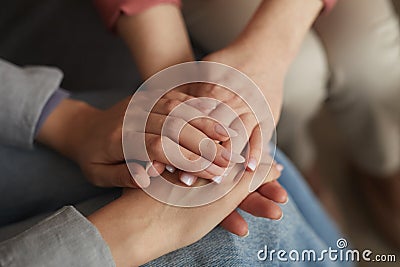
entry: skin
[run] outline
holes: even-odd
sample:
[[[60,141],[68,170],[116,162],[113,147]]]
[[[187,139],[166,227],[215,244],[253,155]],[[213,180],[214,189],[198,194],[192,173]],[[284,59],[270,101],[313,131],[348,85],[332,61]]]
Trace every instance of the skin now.
[[[167,253],[197,241],[220,223],[234,233],[244,236],[247,232],[247,224],[234,209],[239,207],[257,216],[279,218],[281,213],[274,202],[286,202],[287,195],[277,182],[267,183],[249,195],[248,188],[251,174],[248,170],[237,187],[222,199],[204,207],[187,209],[172,207],[155,201],[140,190],[126,190],[123,196],[91,215],[89,219],[97,228],[109,246],[117,266],[129,266],[142,264]],[[279,117],[282,100],[282,92],[284,76],[300,45],[304,36],[322,9],[322,0],[266,0],[262,4],[246,28],[234,42],[225,48],[206,57],[205,60],[215,61],[227,64],[243,72],[256,82],[269,102],[276,121]],[[121,114],[125,113],[126,103],[121,102],[109,110],[102,111],[80,101],[65,99],[48,118],[39,132],[37,141],[45,144],[77,162],[85,173],[90,181],[100,186],[136,187],[121,156],[120,128]],[[177,7],[170,5],[159,5],[134,16],[120,16],[115,29],[128,45],[144,79],[164,68],[179,63],[193,60],[193,55],[181,15]],[[257,125],[249,125],[252,133],[249,142],[256,145],[258,141]],[[135,165],[136,175],[145,177],[146,173],[139,165]],[[274,167],[267,180],[271,180],[279,176],[279,171]],[[162,163],[152,165],[161,173],[165,167]],[[249,151],[249,158],[257,156],[258,151]]]

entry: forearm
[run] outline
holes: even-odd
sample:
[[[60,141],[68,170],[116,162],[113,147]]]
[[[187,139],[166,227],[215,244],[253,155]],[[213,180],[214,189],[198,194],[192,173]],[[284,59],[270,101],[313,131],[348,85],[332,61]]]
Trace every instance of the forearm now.
[[[117,32],[124,40],[129,47],[143,79],[147,78],[159,71],[172,65],[192,60],[194,59],[190,42],[179,8],[175,5],[163,4],[151,8],[133,16],[121,15],[119,18],[116,25]]]
[[[235,41],[233,45],[237,45],[243,48],[248,48],[244,51],[252,51],[247,56],[253,60],[260,62],[270,62],[284,72],[285,72],[295,57],[304,37],[323,7],[322,0],[311,0],[307,1],[299,0],[264,0],[245,29]]]
[[[282,103],[283,93],[283,85],[286,73],[292,61],[293,61],[305,35],[320,12],[323,6],[321,0],[311,0],[307,1],[297,0],[264,0],[246,27],[233,43],[220,51],[207,58],[207,60],[218,61],[233,66],[237,68],[246,74],[257,84],[269,103],[276,122],[279,120]]]
[[[88,118],[94,113],[98,112],[100,111],[86,103],[81,101],[70,99],[64,99],[51,113],[41,127],[36,137],[36,141],[41,143],[76,161],[78,160],[78,155],[77,150],[80,144],[86,141],[81,139],[86,135],[82,135],[82,129],[87,128],[81,126],[89,124]]]
[[[112,255],[117,266],[138,266],[150,261],[178,248],[174,246],[175,242],[173,240],[179,233],[179,221],[172,220],[168,223],[167,218],[175,218],[175,213],[179,212],[179,208],[174,207],[163,204],[155,200],[142,191],[136,190],[132,190],[113,202],[89,216],[88,219],[95,225],[110,248]],[[167,225],[171,227],[164,227]],[[167,216],[163,215],[170,214]]]

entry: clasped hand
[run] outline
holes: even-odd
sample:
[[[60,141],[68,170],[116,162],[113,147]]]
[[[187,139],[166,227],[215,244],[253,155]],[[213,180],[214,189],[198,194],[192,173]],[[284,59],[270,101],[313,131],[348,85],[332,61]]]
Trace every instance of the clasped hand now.
[[[144,137],[146,152],[138,148],[136,155],[131,155],[133,160],[143,161],[149,157],[152,163],[151,168],[147,170],[141,165],[131,161],[127,162],[124,156],[122,145],[122,127],[126,110],[129,104],[130,98],[125,99],[107,110],[92,112],[90,117],[86,119],[81,131],[84,135],[74,154],[75,158],[90,181],[98,186],[109,187],[138,187],[145,187],[150,183],[149,176],[154,176],[163,172],[168,165],[174,167],[163,151],[162,134],[163,124],[173,109],[180,105],[184,105],[188,116],[208,114],[209,118],[201,118],[192,120],[188,122],[183,118],[175,118],[173,125],[181,128],[178,141],[174,136],[173,127],[163,132],[171,144],[177,145],[184,156],[190,161],[201,159],[208,164],[207,169],[190,173],[180,170],[175,171],[180,178],[190,175],[193,185],[197,177],[209,180],[222,175],[229,164],[244,164],[249,172],[254,171],[258,164],[261,152],[259,144],[261,141],[260,128],[250,110],[242,101],[240,97],[225,89],[211,84],[190,84],[171,91],[163,96],[150,111],[138,108],[129,115],[132,123],[143,123],[143,117],[147,118],[144,133],[137,129],[131,129],[132,138],[139,136]],[[277,203],[284,203],[287,199],[287,194],[277,181],[271,181],[260,186],[256,191],[249,194],[238,207],[256,216],[278,219],[283,215]],[[234,210],[221,224],[230,231],[239,235],[245,235],[247,231],[247,225],[243,218]],[[207,97],[218,100],[229,105],[238,114],[237,118],[224,116],[224,110],[218,106],[210,106],[199,101],[194,101],[189,105],[184,102],[200,97]],[[214,139],[216,149],[214,158],[202,158],[199,143],[204,139]],[[231,151],[231,137],[237,135],[244,136],[238,140],[244,144],[249,141],[251,149],[247,151],[246,159],[240,155],[241,151]],[[270,177],[270,181],[277,179],[282,167],[272,162],[272,167],[276,169],[274,177]],[[245,126],[245,132],[241,132],[240,127],[235,127],[239,122]],[[269,159],[264,158],[265,164],[271,163]],[[130,173],[126,164],[130,164]]]

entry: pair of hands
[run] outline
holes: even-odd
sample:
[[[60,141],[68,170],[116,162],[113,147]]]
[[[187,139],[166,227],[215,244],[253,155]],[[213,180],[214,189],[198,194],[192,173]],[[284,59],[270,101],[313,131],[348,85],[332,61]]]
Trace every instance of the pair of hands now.
[[[241,133],[239,127],[232,130],[239,132],[237,137],[242,137],[242,145],[249,140],[251,149],[246,156],[245,165],[250,172],[254,170],[258,162],[252,163],[252,158],[258,159],[261,151],[257,149],[260,140],[259,129],[247,107],[240,98],[225,89],[210,85],[206,86],[197,86],[181,88],[166,95],[154,109],[150,111],[151,116],[146,127],[147,148],[153,161],[153,167],[146,171],[141,165],[125,161],[122,144],[122,126],[129,99],[124,100],[107,110],[98,110],[84,103],[68,99],[64,100],[54,112],[49,116],[39,133],[37,140],[55,149],[78,163],[88,179],[95,185],[103,187],[123,187],[137,188],[135,181],[142,181],[142,186],[147,186],[149,174],[161,173],[170,162],[163,157],[163,150],[161,145],[159,132],[166,113],[184,100],[202,97],[208,97],[222,101],[232,107],[238,115],[238,121],[245,122],[245,131]],[[187,141],[186,146],[178,142],[187,152],[194,159],[198,158],[198,139],[207,136],[212,139],[222,141],[218,145],[217,156],[212,162],[213,169],[189,175],[211,179],[220,174],[221,169],[226,168],[227,160],[223,155],[223,151],[230,151],[230,139],[226,136],[229,131],[232,136],[233,131],[225,127],[227,132],[216,130],[220,125],[211,120],[190,121],[185,130]],[[284,203],[287,199],[287,194],[277,182],[271,182],[261,186],[257,191],[247,195],[238,206],[242,209],[256,216],[261,216],[273,219],[281,218],[282,213],[277,203]],[[263,88],[267,88],[267,79],[273,88],[281,86],[279,76],[269,77],[264,77],[264,71],[257,71],[252,64],[240,65],[235,61],[240,53],[233,51],[227,55],[223,51],[209,56],[205,60],[220,62],[233,66],[246,73],[259,85]],[[231,214],[222,222],[223,226],[232,232],[241,236],[247,234],[247,224],[235,211],[231,210]],[[218,108],[203,107],[195,107],[207,113],[224,125],[233,128],[235,119],[224,115],[226,113]],[[274,97],[263,91],[270,103],[275,117],[279,114],[279,101],[273,101],[279,97]],[[230,159],[235,158],[238,163],[244,160],[238,155],[243,151],[233,151],[235,156],[230,152]],[[282,167],[273,163],[273,169],[279,172]],[[131,164],[130,168],[136,179],[133,179],[126,165]],[[193,136],[198,136],[192,146],[190,142]],[[186,174],[178,171],[181,178]]]
[[[144,187],[148,185],[150,176],[156,176],[172,165],[169,159],[165,156],[161,142],[161,128],[169,113],[176,107],[186,101],[206,97],[218,100],[230,106],[239,115],[236,117],[228,116],[224,108],[205,106],[201,102],[195,101],[186,107],[189,113],[198,114],[206,114],[215,120],[202,118],[193,120],[186,124],[185,118],[179,118],[173,125],[185,124],[179,136],[179,140],[173,140],[173,133],[169,136],[174,145],[179,146],[186,158],[193,160],[200,158],[199,144],[203,139],[208,137],[218,141],[215,158],[206,159],[210,165],[206,170],[194,173],[189,173],[177,170],[177,174],[186,185],[193,185],[197,178],[214,179],[221,176],[228,163],[244,163],[248,171],[253,172],[259,163],[261,138],[260,131],[251,109],[245,104],[241,98],[228,90],[211,84],[194,84],[187,86],[183,86],[168,93],[161,98],[151,111],[135,110],[130,119],[139,123],[144,121],[144,116],[148,115],[145,138],[146,149],[153,163],[149,169],[145,170],[142,166],[135,163],[126,163],[122,148],[122,122],[130,99],[125,99],[108,110],[92,112],[80,129],[83,137],[72,153],[86,175],[93,184],[103,186],[136,187],[135,180],[140,182],[140,186]],[[276,203],[283,203],[288,199],[285,191],[278,182],[274,181],[263,185],[243,200],[238,207],[254,215],[278,220],[282,215],[280,208]],[[235,210],[220,223],[226,229],[238,235],[242,236],[247,233],[247,225],[243,218]],[[239,151],[230,151],[231,141],[229,135],[233,136],[236,134],[242,136],[241,142],[245,145],[250,136],[249,148],[246,159],[241,156]],[[142,150],[138,148],[138,154],[133,157],[137,160],[147,160]],[[245,126],[245,132],[240,132],[240,127],[234,126],[242,122]],[[133,180],[126,164],[131,164],[130,168],[136,178]],[[273,166],[279,173],[281,166],[274,163]],[[225,126],[230,125],[233,129]]]
[[[97,228],[111,249],[112,254],[117,266],[138,266],[157,258],[163,255],[198,241],[220,223],[232,230],[247,232],[247,227],[243,227],[241,217],[235,211],[238,206],[246,210],[246,203],[251,204],[254,214],[266,217],[265,204],[271,200],[262,197],[258,198],[254,193],[249,195],[248,189],[254,173],[246,170],[242,176],[241,167],[237,164],[228,177],[231,180],[239,171],[241,178],[234,188],[227,194],[221,198],[207,205],[189,208],[183,208],[165,204],[148,196],[143,190],[131,189],[125,189],[122,196],[91,215],[88,218]],[[274,181],[280,174],[276,168],[272,168],[266,177],[261,177],[265,180],[257,193],[273,197],[280,193],[280,188]],[[261,162],[258,168],[266,169],[270,167],[269,163],[265,164]],[[254,175],[261,175],[257,171]],[[257,198],[261,201],[253,201]]]

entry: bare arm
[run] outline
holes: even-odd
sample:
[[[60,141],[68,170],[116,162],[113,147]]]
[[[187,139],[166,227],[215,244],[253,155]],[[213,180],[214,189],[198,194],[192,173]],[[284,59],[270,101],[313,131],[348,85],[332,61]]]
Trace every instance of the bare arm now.
[[[117,31],[129,47],[134,59],[138,66],[143,79],[146,79],[157,72],[172,65],[193,60],[193,55],[191,46],[184,22],[178,6],[165,4],[153,7],[139,14],[133,16],[121,15],[116,23]]]
[[[234,42],[223,49],[214,53],[207,57],[207,60],[221,62],[232,66],[242,71],[255,81],[262,91],[269,102],[276,120],[280,119],[279,118],[282,101],[282,94],[284,78],[291,63],[294,59],[305,35],[320,12],[323,6],[322,1],[318,0],[303,1],[301,0],[264,0],[259,7],[247,26]]]

